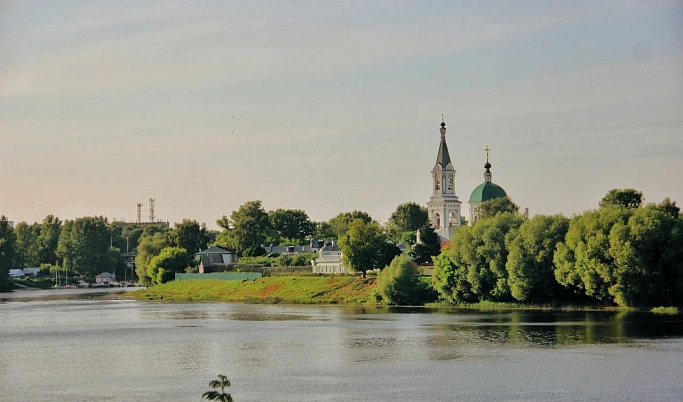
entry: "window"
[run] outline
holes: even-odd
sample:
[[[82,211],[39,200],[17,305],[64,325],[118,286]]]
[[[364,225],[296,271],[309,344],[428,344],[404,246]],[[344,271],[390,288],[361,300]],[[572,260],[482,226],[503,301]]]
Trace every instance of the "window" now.
[[[452,176],[448,176],[448,190],[453,190],[453,180]]]

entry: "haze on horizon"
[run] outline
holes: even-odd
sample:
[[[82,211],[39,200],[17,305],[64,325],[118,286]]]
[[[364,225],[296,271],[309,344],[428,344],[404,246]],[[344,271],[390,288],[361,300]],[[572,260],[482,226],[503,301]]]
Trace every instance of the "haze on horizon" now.
[[[412,200],[425,205],[431,194],[431,173],[439,142],[438,128],[444,113],[451,157],[457,170],[456,191],[463,204],[483,178],[484,148],[490,146],[493,181],[504,187],[513,200],[534,214],[577,213],[594,208],[609,189],[633,187],[644,192],[647,202],[659,202],[666,196],[683,203],[683,29],[682,1],[544,1],[514,2],[305,1],[293,3],[258,1],[0,1],[0,213],[15,221],[39,221],[49,213],[66,220],[93,214],[134,221],[136,202],[144,202],[143,219],[147,216],[147,198],[156,197],[157,217],[174,223],[188,217],[215,227],[215,220],[249,200],[262,199],[266,209],[303,208],[313,220],[327,220],[340,212],[360,209],[385,222],[398,204]]]

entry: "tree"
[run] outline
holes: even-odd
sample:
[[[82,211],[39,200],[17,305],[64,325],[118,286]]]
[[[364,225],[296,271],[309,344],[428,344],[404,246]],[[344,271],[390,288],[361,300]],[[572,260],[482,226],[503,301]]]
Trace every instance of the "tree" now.
[[[189,253],[193,255],[198,252],[207,248],[209,238],[206,235],[207,230],[205,226],[200,225],[196,220],[183,219],[183,221],[179,223],[175,222],[172,234],[172,239],[176,246],[185,249]]]
[[[427,208],[419,205],[414,202],[409,202],[399,205],[390,217],[386,227],[390,238],[395,242],[401,241],[403,233],[408,232],[415,232],[426,225],[429,221]]]
[[[339,245],[341,249],[343,262],[350,268],[356,272],[361,272],[365,279],[367,270],[375,268],[378,261],[378,256],[386,243],[386,239],[379,224],[375,222],[367,222],[359,217],[350,223],[345,235],[339,239]]]
[[[676,201],[672,201],[668,196],[661,203],[656,205],[656,207],[666,214],[674,218],[679,218],[680,208],[677,206]]]
[[[62,221],[53,215],[48,215],[43,220],[40,226],[39,244],[40,250],[40,259],[42,263],[53,265],[57,265],[57,248],[62,226]]]
[[[506,266],[508,255],[506,244],[510,244],[524,220],[519,214],[501,213],[491,218],[477,221],[473,226],[461,227],[455,232],[447,248],[443,250],[441,256],[435,259],[435,287],[443,298],[457,303],[487,300],[494,301],[510,301],[511,297]],[[443,259],[444,254],[450,261]]]
[[[137,249],[137,255],[135,261],[136,270],[140,283],[144,285],[150,285],[152,280],[147,273],[147,268],[151,260],[161,252],[161,250],[167,247],[171,247],[173,243],[168,232],[159,231],[149,235],[145,235],[144,231]]]
[[[556,300],[562,290],[554,276],[555,267],[553,261],[556,245],[564,240],[569,226],[569,219],[561,215],[548,216],[538,215],[532,219],[524,221],[519,228],[518,234],[506,246],[509,252],[506,265],[509,277],[508,282],[512,297],[521,302],[543,302]]]
[[[337,237],[335,232],[332,229],[332,228],[328,222],[313,222],[315,226],[315,232],[313,237],[317,239],[329,239],[327,238]]]
[[[585,295],[606,302],[612,302],[613,298],[609,290],[613,283],[614,258],[610,253],[610,232],[617,223],[626,224],[634,210],[620,206],[604,207],[597,211],[589,211],[570,220],[569,228],[564,241],[558,244],[554,255],[555,277],[558,283],[573,290],[580,295]]]
[[[79,275],[93,277],[103,271],[112,270],[116,267],[112,265],[112,257],[110,253],[111,234],[106,218],[100,217],[84,217],[71,221],[66,222],[60,234],[57,250],[58,257],[62,259],[64,267]]]
[[[437,256],[441,251],[441,241],[439,236],[428,222],[419,231],[419,240],[413,247],[410,254],[415,260],[419,264],[429,263],[432,262],[433,257]]]
[[[3,214],[0,218],[0,290],[6,290],[9,285],[8,277],[9,275],[9,269],[14,268],[14,261],[16,253],[16,239],[13,228],[10,226],[6,217]]]
[[[356,220],[359,219],[366,223],[369,223],[373,221],[372,217],[367,213],[362,211],[354,210],[353,212],[349,212],[341,213],[336,216],[328,221],[329,226],[332,233],[339,239],[345,235],[351,223]]]
[[[401,250],[394,244],[389,242],[385,239],[384,243],[380,247],[376,255],[377,257],[375,262],[374,267],[379,268],[380,270],[389,265],[397,255],[398,256],[402,254]]]
[[[229,219],[225,216],[217,220],[216,224],[224,229],[222,234],[217,237],[216,241],[236,249],[240,253],[248,247],[252,247],[261,246],[272,231],[272,227],[267,212],[263,209],[261,200],[250,201],[240,206],[238,210],[232,212]]]
[[[558,245],[554,260],[557,267],[555,275],[559,283],[602,301],[630,307],[649,307],[662,305],[683,306],[683,221],[662,210],[657,204],[641,208],[629,208],[620,205],[604,207],[597,211],[590,211],[572,219],[565,242]]]
[[[202,396],[202,400],[206,399],[210,401],[229,402],[233,402],[233,399],[230,394],[225,392],[225,388],[229,388],[231,384],[227,377],[223,375],[218,375],[218,379],[210,382],[209,385],[213,390],[205,392]],[[216,391],[220,388],[220,392]]]
[[[479,219],[491,218],[501,213],[509,213],[516,214],[519,210],[519,206],[513,202],[508,196],[505,197],[492,199],[484,202],[480,204],[479,209]]]
[[[279,239],[284,238],[297,240],[299,244],[303,243],[305,239],[311,236],[315,233],[316,229],[315,225],[303,210],[295,209],[278,209],[273,211],[269,211],[268,214],[274,233],[274,238]]]
[[[428,293],[428,287],[421,277],[415,265],[408,256],[401,255],[394,258],[388,267],[383,270],[378,276],[377,281],[377,290],[387,304],[403,305],[414,305],[423,304],[425,295]]]
[[[40,225],[36,223],[30,225],[25,222],[20,222],[15,225],[14,231],[16,238],[16,249],[17,253],[16,258],[16,265],[21,268],[28,267],[39,267],[41,263],[41,258],[39,238],[40,234]]]
[[[185,249],[177,247],[166,247],[156,256],[152,259],[147,267],[147,275],[151,280],[151,284],[162,284],[174,280],[176,272],[184,272],[187,267],[191,264],[191,256]]]
[[[638,208],[642,206],[644,201],[644,197],[642,192],[631,188],[625,189],[612,189],[603,197],[599,204],[600,208],[605,208],[611,206],[621,206],[627,208]]]

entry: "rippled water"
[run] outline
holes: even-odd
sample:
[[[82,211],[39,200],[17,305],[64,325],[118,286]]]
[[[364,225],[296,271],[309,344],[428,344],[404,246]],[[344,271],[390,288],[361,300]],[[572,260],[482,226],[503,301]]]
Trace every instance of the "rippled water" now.
[[[328,306],[296,306],[228,304],[172,304],[129,301],[42,301],[0,303],[0,401],[198,401],[216,374],[226,374],[232,381],[231,391],[236,401],[648,401],[683,401],[683,317],[625,312],[495,312]]]

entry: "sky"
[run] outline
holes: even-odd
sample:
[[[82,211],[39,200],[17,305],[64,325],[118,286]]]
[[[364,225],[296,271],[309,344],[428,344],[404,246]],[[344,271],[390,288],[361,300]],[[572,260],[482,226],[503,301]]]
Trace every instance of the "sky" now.
[[[683,202],[683,1],[298,1],[66,1],[0,0],[0,213],[15,221],[40,221],[50,213],[67,220],[96,214],[119,220],[136,220],[136,202],[143,202],[143,221],[148,218],[148,198],[156,198],[156,217],[173,223],[189,217],[216,229],[215,221],[250,200],[262,200],[265,209],[290,208],[304,209],[314,221],[326,220],[344,211],[362,210],[385,222],[399,204],[410,201],[426,205],[431,195],[431,173],[439,146],[441,115],[447,124],[447,142],[456,170],[456,191],[466,212],[470,193],[483,179],[486,146],[490,146],[493,178],[516,203],[536,214],[577,214],[596,207],[603,195],[612,188],[635,188],[644,192],[646,202],[659,202],[666,197]]]

